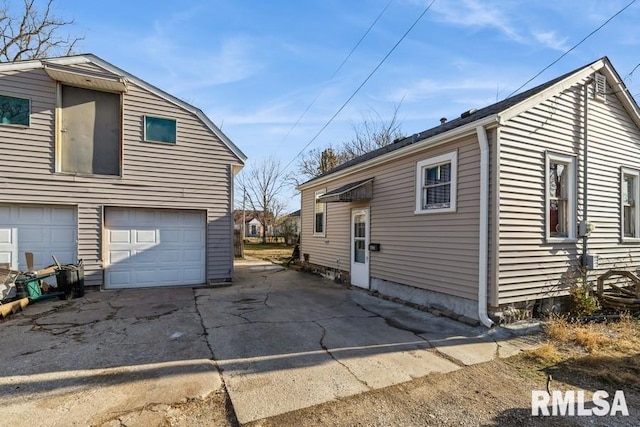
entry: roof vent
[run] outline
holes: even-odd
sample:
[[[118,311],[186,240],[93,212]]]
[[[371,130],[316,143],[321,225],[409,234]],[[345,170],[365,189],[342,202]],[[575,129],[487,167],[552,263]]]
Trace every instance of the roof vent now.
[[[462,113],[460,117],[461,118],[463,119],[470,116],[476,112],[478,110],[474,108],[475,109],[471,109]]]
[[[603,74],[595,73],[594,76],[594,99],[601,101],[606,102],[606,98],[607,86],[606,78]]]
[[[441,119],[440,117],[440,121],[441,125],[446,123],[447,122],[447,118],[446,117],[442,117]]]

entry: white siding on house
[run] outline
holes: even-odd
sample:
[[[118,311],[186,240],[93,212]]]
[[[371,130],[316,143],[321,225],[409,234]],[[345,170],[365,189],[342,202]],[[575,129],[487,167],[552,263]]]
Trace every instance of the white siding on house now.
[[[529,301],[566,292],[566,287],[580,262],[579,257],[582,252],[582,238],[573,243],[545,243],[545,150],[554,153],[574,155],[578,166],[576,223],[582,220],[583,169],[583,85],[576,84],[554,97],[509,120],[501,129],[500,148],[500,199],[499,302],[503,304],[521,301]],[[612,267],[638,268],[640,264],[640,245],[620,242],[620,166],[640,169],[640,132],[615,95],[610,86],[606,103],[594,100],[589,87],[588,124],[588,219],[598,227],[588,240],[589,252],[600,255],[600,268],[590,274],[591,279]]]
[[[191,209],[207,210],[207,280],[230,279],[232,270],[231,213],[231,173],[229,165],[241,163],[235,155],[192,113],[130,82],[123,99],[123,160],[121,177],[99,177],[55,173],[55,125],[56,83],[50,79],[42,69],[6,73],[0,80],[0,93],[31,98],[32,103],[31,126],[27,128],[0,126],[0,188],[4,201],[14,203],[69,204],[78,206],[78,257],[84,260],[88,286],[102,284],[101,266],[103,206]],[[142,142],[143,130],[143,118],[144,114],[154,114],[177,119],[177,145]]]

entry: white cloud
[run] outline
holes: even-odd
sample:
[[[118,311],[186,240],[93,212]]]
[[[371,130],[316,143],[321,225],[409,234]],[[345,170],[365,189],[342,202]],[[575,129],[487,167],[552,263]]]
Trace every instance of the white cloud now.
[[[460,93],[479,92],[485,93],[489,91],[504,90],[505,85],[504,81],[500,83],[493,78],[461,78],[460,80],[440,81],[429,79],[422,79],[408,86],[396,88],[389,92],[384,97],[385,100],[397,103],[403,100],[408,103],[420,101],[433,98],[440,99],[444,96],[443,92],[450,94]]]
[[[552,49],[561,51],[563,52],[569,49],[569,47],[566,43],[569,37],[559,37],[555,31],[534,31],[533,34],[534,38],[540,43],[545,46]]]
[[[511,39],[519,42],[523,42],[523,37],[514,29],[508,17],[503,14],[504,9],[496,4],[492,5],[491,3],[477,0],[462,0],[458,2],[454,1],[445,1],[434,4],[434,10],[440,17],[445,22],[452,24],[470,27],[489,28],[497,29]]]

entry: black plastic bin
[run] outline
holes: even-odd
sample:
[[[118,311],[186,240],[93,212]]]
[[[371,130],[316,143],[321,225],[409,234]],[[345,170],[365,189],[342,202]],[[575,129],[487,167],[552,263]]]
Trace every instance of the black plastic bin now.
[[[84,297],[84,267],[81,260],[78,264],[69,264],[60,266],[58,275],[56,276],[57,284],[59,291],[65,293],[60,296],[66,299]]]

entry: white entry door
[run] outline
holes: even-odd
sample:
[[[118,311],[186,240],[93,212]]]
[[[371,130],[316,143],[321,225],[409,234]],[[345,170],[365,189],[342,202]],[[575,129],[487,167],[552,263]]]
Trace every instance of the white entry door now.
[[[369,252],[368,248],[369,244],[369,207],[362,209],[352,209],[351,228],[351,284],[368,289],[369,287]]]
[[[205,283],[206,222],[205,213],[201,211],[154,209],[120,208],[108,207],[105,214],[105,288],[109,289],[201,284]]]

